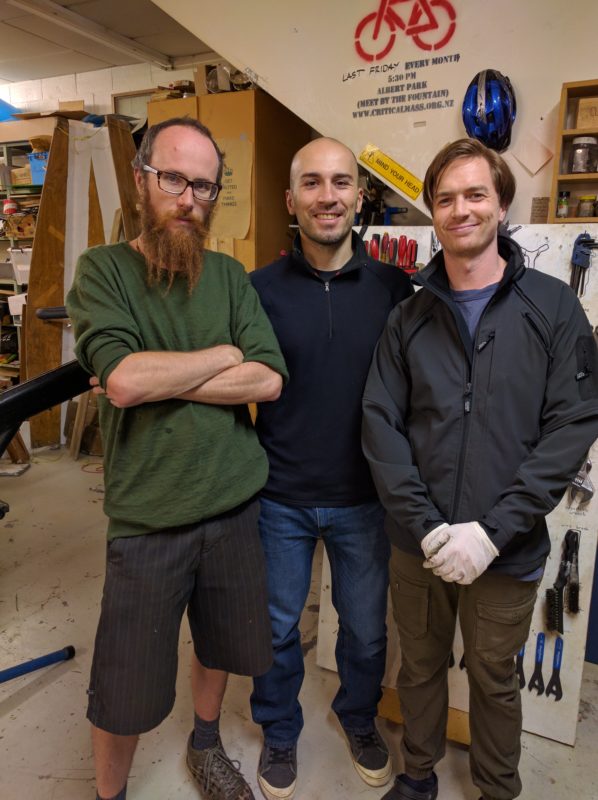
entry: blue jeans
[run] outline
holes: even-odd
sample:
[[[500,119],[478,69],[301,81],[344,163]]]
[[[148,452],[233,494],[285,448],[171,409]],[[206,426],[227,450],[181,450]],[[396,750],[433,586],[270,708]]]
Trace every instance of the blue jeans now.
[[[383,529],[384,511],[377,502],[347,507],[312,508],[287,506],[262,497],[259,525],[266,561],[270,613],[273,635],[274,663],[268,673],[255,679],[251,702],[253,720],[263,727],[265,743],[270,746],[287,746],[296,742],[303,726],[303,714],[298,698],[304,675],[304,667],[299,628],[299,621],[310,587],[313,555],[318,538],[322,537],[330,562],[332,581],[332,601],[339,617],[339,628],[335,652],[340,682],[332,707],[345,730],[355,733],[372,731],[381,693],[381,683],[385,668],[389,544]]]

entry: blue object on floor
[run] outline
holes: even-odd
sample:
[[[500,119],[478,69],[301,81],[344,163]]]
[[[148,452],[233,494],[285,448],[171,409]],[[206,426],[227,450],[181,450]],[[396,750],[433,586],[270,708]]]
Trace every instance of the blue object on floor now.
[[[75,654],[75,648],[70,645],[60,650],[53,652],[38,658],[28,661],[16,666],[0,671],[0,684],[20,676],[55,663],[73,658]]]

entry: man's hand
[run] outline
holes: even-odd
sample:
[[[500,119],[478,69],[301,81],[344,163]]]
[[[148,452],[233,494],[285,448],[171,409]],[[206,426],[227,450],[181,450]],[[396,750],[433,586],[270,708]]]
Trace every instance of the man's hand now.
[[[449,527],[448,523],[442,523],[426,535],[421,542],[421,547],[426,558],[429,559],[437,553],[446,543],[449,539],[448,529]]]
[[[99,395],[106,394],[105,390],[100,386],[99,380],[96,376],[92,376],[89,381],[90,386],[93,394]]]
[[[452,525],[441,532],[448,535],[449,539],[438,551],[424,562],[424,567],[432,569],[434,573],[447,582],[456,582],[463,585],[469,585],[484,572],[499,552],[479,523],[473,522]]]

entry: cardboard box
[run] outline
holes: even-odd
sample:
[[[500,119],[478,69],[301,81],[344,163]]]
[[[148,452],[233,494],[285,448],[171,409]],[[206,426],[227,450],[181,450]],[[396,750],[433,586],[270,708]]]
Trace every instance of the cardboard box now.
[[[147,106],[148,120],[148,125],[152,125],[174,117],[189,117],[193,119],[199,119],[199,114],[198,99],[195,95],[185,98],[173,99],[154,102],[149,102]]]
[[[60,111],[85,111],[84,104],[84,100],[72,100],[70,101],[59,101],[58,107]]]
[[[581,129],[591,129],[598,130],[598,97],[579,98],[577,113],[576,128]]]
[[[32,184],[31,170],[29,165],[24,167],[12,168],[11,171],[11,186],[28,185]]]
[[[196,67],[194,71],[194,83],[196,96],[204,95],[208,94],[207,84],[206,81],[207,73],[213,66],[203,64]]]
[[[38,152],[33,152],[28,154],[29,165],[31,173],[31,183],[34,185],[43,185],[46,173],[49,155],[49,151],[40,151]]]

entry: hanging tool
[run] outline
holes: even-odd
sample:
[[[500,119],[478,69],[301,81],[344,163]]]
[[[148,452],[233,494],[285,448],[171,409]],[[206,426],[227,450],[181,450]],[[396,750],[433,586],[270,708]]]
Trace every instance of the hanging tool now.
[[[397,266],[403,268],[406,254],[407,244],[407,237],[404,235],[399,235],[398,246]]]
[[[389,243],[388,258],[388,262],[392,265],[396,265],[398,256],[398,241],[396,237],[392,237]]]
[[[571,261],[572,268],[571,273],[570,285],[579,297],[583,296],[586,287],[588,270],[591,262],[592,250],[598,247],[598,243],[586,232],[578,235],[574,243]]]
[[[392,215],[399,214],[403,214],[408,212],[408,207],[385,207],[384,211],[383,224],[388,226],[392,225]]]
[[[559,702],[563,695],[560,679],[560,671],[562,662],[563,644],[563,640],[561,637],[557,637],[555,643],[553,661],[553,671],[546,689],[546,696],[553,694],[555,695],[555,702]]]
[[[579,613],[579,591],[580,587],[579,580],[579,563],[578,565],[580,533],[578,530],[571,529],[566,532],[565,538],[570,566],[569,576],[567,584],[566,598],[567,612],[574,614]]]
[[[577,558],[579,543],[579,531],[571,529],[565,534],[562,557],[557,577],[552,587],[546,590],[546,610],[547,614],[546,623],[547,629],[551,631],[557,631],[562,635],[564,631],[563,613],[564,607],[565,589],[568,588],[571,577],[571,569],[573,558]],[[577,608],[579,593],[579,579],[577,574],[573,592],[573,605],[575,606],[577,594]]]
[[[380,261],[384,262],[388,262],[388,250],[389,242],[390,238],[388,233],[384,232],[381,242],[380,251]]]
[[[544,692],[544,683],[542,675],[542,666],[544,651],[545,636],[543,632],[539,632],[537,635],[536,647],[535,668],[529,683],[528,686],[528,690],[536,689],[538,696],[542,695]]]
[[[415,265],[417,257],[417,248],[418,248],[416,240],[412,239],[407,240],[407,236],[401,235],[399,240],[398,257],[398,266],[409,274],[413,274],[416,270]]]
[[[594,493],[594,487],[589,475],[592,465],[591,459],[587,458],[584,461],[582,466],[576,476],[570,481],[571,493],[571,500],[575,500],[575,498],[579,492],[581,496],[580,500],[580,504],[588,502],[592,497]]]
[[[523,645],[516,657],[516,674],[519,680],[519,685],[522,690],[525,686],[526,682],[523,669],[523,661],[525,650],[525,645]]]
[[[430,253],[430,257],[433,257],[438,251],[441,247],[440,243],[434,231],[431,232]]]
[[[407,247],[406,262],[405,267],[407,271],[411,271],[415,272],[416,270],[415,264],[416,264],[418,248],[417,241],[411,238],[408,242]]]
[[[379,259],[380,249],[380,234],[372,234],[370,242],[370,256],[377,260]]]

